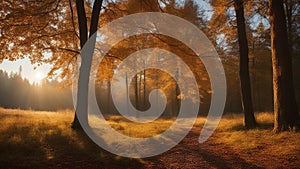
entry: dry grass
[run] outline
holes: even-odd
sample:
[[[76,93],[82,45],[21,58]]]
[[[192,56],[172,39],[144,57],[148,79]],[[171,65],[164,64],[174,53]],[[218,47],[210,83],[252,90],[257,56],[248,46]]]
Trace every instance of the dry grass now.
[[[138,166],[139,161],[132,159],[127,159],[118,157],[104,151],[92,142],[89,139],[82,131],[75,131],[70,128],[70,124],[73,118],[73,111],[48,112],[36,111],[30,111],[6,109],[0,108],[0,119],[1,123],[0,128],[0,168],[81,168],[85,166],[84,168],[98,168],[101,166],[109,166],[113,168],[117,168],[120,166],[133,163],[133,164]]]
[[[265,161],[274,165],[278,163],[277,159],[285,159],[286,163],[291,163],[291,162],[300,164],[300,133],[290,132],[283,132],[279,134],[275,134],[272,132],[273,126],[273,113],[264,112],[262,113],[256,113],[256,117],[259,127],[255,129],[247,130],[243,129],[243,116],[234,114],[226,115],[223,117],[217,130],[218,136],[215,142],[226,146],[241,156],[248,154],[247,160],[251,162],[261,163],[263,166],[263,158]],[[275,161],[271,161],[272,158]],[[251,153],[253,155],[251,158]]]
[[[73,111],[46,112],[0,109],[0,168],[50,168],[67,168],[74,166],[89,168],[89,166],[109,166],[109,168],[118,168],[121,166],[134,166],[139,169],[144,161],[123,158],[107,153],[90,141],[88,137],[83,132],[73,131],[70,127],[70,123],[73,118]],[[300,134],[296,133],[284,132],[280,134],[272,134],[272,129],[273,115],[269,113],[256,113],[258,123],[262,125],[258,129],[244,130],[243,125],[243,116],[234,114],[225,115],[222,119],[216,131],[214,139],[212,141],[219,145],[225,146],[232,150],[241,157],[247,154],[255,154],[252,159],[247,157],[250,162],[257,161],[257,158],[266,158],[270,156],[281,158],[280,156],[287,156],[292,162],[300,159]],[[121,133],[135,137],[148,137],[162,132],[169,128],[175,119],[159,119],[146,125],[134,123],[118,116],[107,116],[110,125]],[[202,127],[206,118],[199,117],[196,121],[194,127]]]
[[[123,118],[120,116],[111,116],[107,118],[109,122],[110,126],[119,132],[126,135],[133,137],[140,138],[144,138],[156,135],[161,133],[170,127],[174,121],[174,119],[158,119],[152,122],[144,124],[140,123],[135,123]]]
[[[123,117],[119,116],[108,116],[106,118],[111,126],[113,128],[119,132],[128,136],[139,138],[144,138],[153,136],[161,133],[168,129],[173,123],[176,119],[177,118],[168,118],[170,119],[163,118],[159,118],[151,122],[143,124],[141,123],[136,123],[128,120]],[[206,119],[202,117],[198,117],[194,125],[198,127],[203,125]]]
[[[256,116],[259,127],[255,129],[245,130],[243,126],[243,115],[228,115],[224,116],[217,130],[222,136],[220,142],[233,145],[237,148],[250,151],[254,148],[262,148],[265,146],[270,145],[274,147],[271,151],[275,154],[280,152],[284,154],[287,153],[287,154],[300,152],[300,134],[292,132],[283,132],[279,134],[275,134],[272,132],[273,122],[273,114],[269,113],[257,113]]]

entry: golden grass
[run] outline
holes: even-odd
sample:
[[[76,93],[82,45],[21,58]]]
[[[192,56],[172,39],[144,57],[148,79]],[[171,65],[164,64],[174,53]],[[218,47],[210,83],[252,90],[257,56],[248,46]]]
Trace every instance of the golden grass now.
[[[73,166],[93,166],[100,166],[110,160],[113,164],[106,164],[106,166],[112,166],[114,163],[121,166],[128,163],[135,163],[138,161],[129,159],[121,161],[111,154],[104,151],[95,144],[81,131],[75,131],[70,128],[74,113],[73,111],[46,112],[44,111],[30,111],[7,109],[0,108],[0,119],[1,123],[0,128],[0,168],[69,168]]]
[[[31,111],[4,109],[0,108],[0,119],[1,123],[0,128],[0,168],[20,168],[18,167],[42,168],[49,165],[49,160],[54,162],[53,166],[61,159],[69,158],[70,163],[77,158],[86,158],[97,163],[103,163],[105,158],[111,158],[123,164],[129,161],[115,156],[113,157],[93,143],[87,137],[83,132],[75,132],[70,127],[73,117],[73,111],[46,112],[38,111]],[[243,125],[243,116],[238,114],[232,114],[224,115],[216,131],[214,142],[228,147],[236,152],[257,153],[268,155],[283,156],[287,155],[294,156],[300,160],[300,133],[285,132],[278,134],[272,134],[273,115],[270,113],[257,113],[256,117],[260,127],[256,129],[248,130],[244,130]],[[107,116],[109,124],[120,133],[135,137],[149,137],[160,133],[168,129],[175,119],[159,119],[146,125],[131,122],[119,116]],[[202,127],[205,121],[205,117],[198,117],[194,127]],[[13,161],[19,161],[19,163],[13,163]]]
[[[122,134],[124,134],[128,136],[139,138],[144,138],[156,135],[161,133],[168,129],[172,124],[174,121],[174,119],[167,120],[165,119],[158,119],[152,122],[146,123],[147,124],[135,123],[130,121],[123,118],[119,116],[112,116],[108,118],[108,119],[110,126]]]
[[[136,123],[128,120],[120,116],[107,116],[106,118],[109,122],[110,126],[122,134],[133,137],[140,138],[145,138],[153,136],[161,133],[168,129],[173,123],[176,119],[177,118],[171,118],[167,119],[165,118],[159,118],[151,122],[143,124],[141,123]],[[205,118],[198,117],[194,125],[195,126],[201,126],[205,123]]]
[[[300,133],[290,132],[283,132],[279,134],[275,134],[272,132],[273,124],[273,114],[266,112],[259,112],[261,113],[256,113],[256,117],[259,127],[255,129],[245,130],[243,126],[243,115],[239,115],[235,114],[225,115],[222,119],[217,129],[218,137],[219,138],[215,141],[220,144],[224,144],[234,150],[238,152],[250,153],[253,152],[275,156],[287,156],[285,155],[295,156],[300,160]]]
[[[61,113],[53,112],[30,111],[7,109],[1,109],[0,110],[1,114],[0,115],[1,122],[0,131],[1,132],[0,139],[1,145],[9,145],[18,146],[16,145],[25,146],[32,146],[32,151],[36,147],[36,151],[40,151],[41,155],[46,155],[47,158],[53,158],[52,154],[48,153],[47,148],[43,149],[39,149],[36,145],[41,145],[43,146],[47,144],[48,140],[54,137],[59,138],[58,142],[65,138],[68,138],[70,142],[72,141],[78,145],[75,146],[81,147],[81,142],[77,138],[76,133],[72,132],[69,126],[72,119],[71,112],[59,112]],[[47,154],[43,154],[44,151]]]

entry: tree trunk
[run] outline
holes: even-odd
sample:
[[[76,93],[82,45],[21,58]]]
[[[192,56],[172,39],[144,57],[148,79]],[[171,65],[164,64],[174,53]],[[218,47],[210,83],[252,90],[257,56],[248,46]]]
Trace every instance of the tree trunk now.
[[[146,60],[144,60],[144,66],[143,77],[144,75],[143,82],[143,109],[146,110]]]
[[[87,20],[84,5],[84,1],[82,0],[76,0],[76,7],[78,18],[78,22],[80,41],[80,45],[81,49],[82,49],[88,38]],[[80,111],[80,109],[86,109],[87,111],[87,103],[85,104],[86,103],[81,104],[82,102],[81,98],[82,99],[84,97],[80,96],[84,94],[79,89],[83,88],[82,87],[81,85],[79,86],[78,87],[77,99],[76,110],[74,111]],[[72,124],[72,128],[77,129],[81,128],[81,126],[78,119],[77,113],[75,113],[74,119]],[[80,71],[79,78],[78,80],[82,79],[82,71],[80,66]],[[87,102],[87,99],[86,100]]]
[[[137,73],[134,79],[135,83],[134,82],[135,87],[134,85],[135,94],[134,92],[135,96],[135,102],[136,110],[140,110],[139,109],[139,90],[138,83],[139,85],[138,80],[138,75]],[[140,117],[139,116],[139,113],[136,111],[136,118]]]
[[[81,126],[78,119],[78,114],[80,114],[83,119],[84,124],[88,124],[88,113],[87,115],[88,107],[88,96],[89,78],[91,66],[92,59],[92,55],[87,58],[81,58],[81,66],[79,71],[78,86],[77,98],[76,111],[73,122],[72,123],[72,128],[77,129],[81,129]],[[84,0],[76,0],[76,6],[78,18],[78,22],[80,39],[80,44],[81,50],[86,42],[87,42],[88,38],[87,18],[84,6]],[[99,17],[102,4],[103,0],[95,0],[94,3],[92,12],[92,16],[90,26],[90,32],[89,37],[91,37],[97,30]]]
[[[287,33],[286,18],[284,13],[283,2],[282,0],[270,0],[270,13],[271,35],[272,56],[273,76],[273,81],[274,103],[274,113],[275,117],[274,126],[274,132],[279,132],[283,130],[292,129],[296,126],[300,127],[300,122],[299,115],[296,102],[294,88],[293,83],[292,66],[292,62],[291,53],[290,53]]]
[[[111,96],[112,98],[111,89],[111,83],[110,79],[108,79],[107,84],[107,114],[111,115],[110,114],[112,113],[110,108],[111,106]]]
[[[245,127],[248,128],[252,128],[256,127],[256,121],[254,115],[253,107],[252,103],[251,88],[249,70],[249,63],[248,52],[249,54],[248,44],[245,25],[244,10],[243,4],[243,0],[235,0],[234,3],[237,21],[238,37],[239,44],[240,62],[240,76],[241,94],[242,104],[244,115],[244,119]]]
[[[290,53],[293,54],[293,41],[292,24],[292,15],[293,2],[290,1],[292,0],[284,0],[285,8],[287,27],[287,31],[289,46]]]

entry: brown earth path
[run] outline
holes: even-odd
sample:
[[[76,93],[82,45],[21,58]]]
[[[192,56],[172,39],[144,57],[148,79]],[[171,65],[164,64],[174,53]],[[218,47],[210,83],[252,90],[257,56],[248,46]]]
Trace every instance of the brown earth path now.
[[[214,140],[218,138],[218,136],[214,135],[208,140],[203,144],[199,144],[198,140],[200,129],[193,128],[193,130],[176,146],[170,150],[160,155],[153,157],[145,159],[145,164],[146,168],[151,168],[155,169],[159,168],[164,169],[187,169],[210,168],[256,168],[262,168],[246,161],[233,151],[222,145],[214,143]]]
[[[79,157],[75,157],[71,154],[72,150],[65,150],[65,158],[61,158],[50,162],[49,168],[56,168],[101,169],[174,169],[195,169],[206,168],[210,169],[214,168],[221,169],[241,169],[268,168],[272,169],[277,168],[279,169],[284,168],[294,169],[300,168],[300,160],[290,156],[278,156],[270,154],[270,153],[266,147],[258,147],[255,151],[242,152],[229,147],[223,144],[216,143],[216,140],[223,136],[216,131],[205,143],[201,144],[198,143],[198,139],[200,131],[200,127],[194,127],[191,131],[179,144],[168,151],[160,155],[139,160],[118,157],[110,153],[101,151],[106,154],[104,160],[103,157],[100,164],[98,159],[91,158],[87,159],[83,156]],[[94,147],[89,152],[97,149],[100,147]]]

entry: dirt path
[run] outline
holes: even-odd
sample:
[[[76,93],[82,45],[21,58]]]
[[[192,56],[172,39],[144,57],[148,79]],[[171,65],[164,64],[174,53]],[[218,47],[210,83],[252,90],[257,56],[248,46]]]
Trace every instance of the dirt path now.
[[[217,134],[213,135],[210,139],[203,144],[199,144],[198,141],[200,130],[199,128],[193,128],[189,134],[176,146],[168,151],[160,155],[144,159],[140,162],[134,159],[120,158],[120,160],[115,160],[116,156],[107,152],[104,153],[107,154],[106,159],[102,159],[100,164],[97,159],[85,158],[85,155],[78,157],[74,156],[71,149],[65,149],[63,155],[64,153],[64,158],[59,158],[48,161],[48,168],[56,168],[60,169],[67,168],[81,168],[96,169],[100,168],[109,169],[122,169],[126,168],[131,169],[141,169],[145,168],[152,169],[180,169],[219,168],[261,168],[244,160],[240,155],[235,153],[227,147],[223,145],[217,144],[213,142],[218,138]],[[87,151],[93,151],[92,149]],[[95,151],[97,148],[95,146]]]
[[[208,141],[203,144],[198,144],[198,139],[200,131],[199,129],[193,129],[182,142],[170,150],[158,156],[153,157],[145,159],[146,167],[155,169],[159,168],[164,169],[185,169],[208,168],[261,168],[257,166],[246,161],[225,146],[213,143],[213,139],[217,139],[216,135],[212,136]]]
[[[282,133],[279,135],[270,135],[271,129],[260,129],[252,131],[245,131],[241,130],[237,132],[233,129],[226,131],[216,131],[212,137],[203,144],[198,144],[198,139],[200,131],[200,127],[193,128],[189,134],[176,146],[163,154],[149,158],[143,159],[130,159],[117,156],[106,151],[91,141],[83,131],[74,131],[69,128],[69,122],[72,117],[66,114],[38,113],[33,111],[23,112],[19,110],[11,110],[7,113],[2,113],[8,110],[0,110],[0,120],[2,123],[2,127],[0,131],[0,169],[4,169],[8,168],[13,169],[25,168],[32,169],[42,169],[46,168],[53,169],[128,169],[173,169],[224,168],[300,168],[300,141],[298,133]],[[222,123],[230,124],[233,128],[237,118],[232,118],[233,122],[228,120]],[[226,138],[230,140],[226,143]]]

